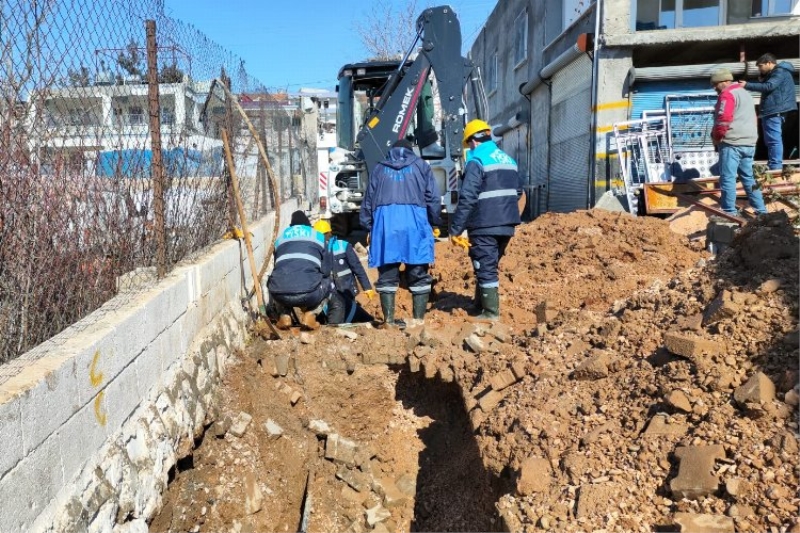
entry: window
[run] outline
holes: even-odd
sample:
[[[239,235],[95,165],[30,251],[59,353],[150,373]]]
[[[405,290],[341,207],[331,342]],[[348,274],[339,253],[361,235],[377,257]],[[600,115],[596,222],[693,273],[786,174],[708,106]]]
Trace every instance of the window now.
[[[514,61],[515,66],[521,64],[527,57],[527,29],[528,23],[527,14],[527,10],[523,10],[518,16],[515,21],[515,38]]]
[[[781,15],[787,15],[792,14],[792,4],[797,2],[792,0],[752,0],[752,17],[772,16]]]
[[[496,49],[489,57],[487,65],[486,86],[487,93],[492,93],[497,89],[498,57]]]
[[[722,0],[637,0],[636,7],[636,31],[710,26],[717,26],[723,24],[722,17]]]

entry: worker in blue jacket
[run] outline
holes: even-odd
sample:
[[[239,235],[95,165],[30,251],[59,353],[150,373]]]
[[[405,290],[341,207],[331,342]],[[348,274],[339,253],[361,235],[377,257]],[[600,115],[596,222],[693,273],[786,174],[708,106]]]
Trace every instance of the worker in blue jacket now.
[[[739,81],[740,85],[750,91],[762,93],[760,108],[763,138],[768,154],[768,169],[773,170],[779,170],[783,168],[783,151],[784,145],[782,129],[787,115],[797,111],[796,90],[794,79],[795,70],[793,65],[786,61],[778,62],[774,55],[768,53],[763,55],[755,62],[759,72],[759,81]]]
[[[433,226],[440,225],[441,196],[430,166],[415,154],[409,141],[402,139],[393,144],[386,158],[377,164],[372,171],[360,211],[360,224],[369,232],[369,266],[378,269],[379,274],[376,286],[384,316],[384,325],[405,327],[405,322],[395,320],[395,297],[400,281],[400,265],[405,263],[408,288],[412,295],[413,319],[410,325],[417,325],[423,322],[431,290],[432,278],[428,272],[429,266],[434,260],[434,243]]]
[[[301,308],[304,312],[301,322],[305,326],[314,330],[319,326],[316,317],[331,296],[333,286],[331,278],[333,268],[332,255],[327,251],[324,235],[312,228],[309,219],[303,212],[298,210],[292,214],[290,225],[275,242],[274,267],[267,284],[270,298],[278,304],[280,315],[277,326],[286,329],[291,326],[291,308]]]
[[[482,120],[473,120],[466,125],[463,138],[464,146],[471,150],[466,166],[457,206],[450,225],[451,243],[469,250],[469,256],[472,261],[482,310],[477,319],[495,321],[499,319],[499,286],[498,265],[515,231],[515,227],[521,223],[517,198],[522,194],[522,184],[516,162],[492,141],[490,126]],[[469,238],[461,236],[465,229]]]
[[[372,321],[373,317],[359,305],[355,298],[359,291],[356,282],[356,278],[370,301],[375,296],[375,292],[364,268],[350,243],[333,235],[330,223],[325,218],[314,223],[313,228],[325,236],[328,251],[332,254],[333,266],[332,276],[336,290],[344,301],[344,307],[336,310],[328,309],[326,313],[329,323],[355,323]]]

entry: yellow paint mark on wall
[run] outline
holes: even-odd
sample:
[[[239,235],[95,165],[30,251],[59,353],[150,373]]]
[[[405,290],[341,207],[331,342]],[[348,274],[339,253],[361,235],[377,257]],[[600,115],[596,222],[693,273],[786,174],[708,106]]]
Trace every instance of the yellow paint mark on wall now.
[[[609,110],[614,109],[618,109],[629,108],[632,104],[627,100],[619,100],[621,101],[608,102],[601,104],[597,105],[594,110],[597,111]]]
[[[93,387],[98,387],[102,382],[105,375],[101,372],[97,372],[97,366],[100,356],[99,350],[97,350],[94,355],[92,362],[90,366],[90,382]]]
[[[102,409],[102,403],[104,396],[104,391],[100,391],[100,393],[95,397],[94,404],[94,411],[96,419],[101,426],[105,426],[107,422],[107,417],[106,413]]]

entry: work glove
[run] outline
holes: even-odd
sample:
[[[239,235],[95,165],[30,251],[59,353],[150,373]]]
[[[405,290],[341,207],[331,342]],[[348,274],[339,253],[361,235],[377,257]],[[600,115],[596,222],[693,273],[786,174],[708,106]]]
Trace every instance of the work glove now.
[[[376,292],[374,289],[364,290],[363,292],[368,298],[370,301],[376,296]]]
[[[439,238],[441,233],[439,229],[439,228],[434,227],[432,231],[434,238]]]
[[[370,246],[371,242],[371,232],[368,232],[366,238],[366,245],[369,246]]]
[[[465,250],[468,250],[471,245],[467,237],[457,236],[450,236],[450,242],[454,245],[461,247]]]

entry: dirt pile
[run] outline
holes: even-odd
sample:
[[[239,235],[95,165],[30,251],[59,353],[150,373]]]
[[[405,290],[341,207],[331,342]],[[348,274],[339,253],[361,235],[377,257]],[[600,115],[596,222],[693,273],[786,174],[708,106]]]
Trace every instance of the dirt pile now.
[[[501,325],[469,324],[465,310],[474,288],[467,255],[445,242],[437,246],[436,297],[423,328],[405,332],[331,328],[281,341],[257,341],[228,373],[224,411],[234,415],[243,409],[253,416],[250,428],[241,439],[221,430],[222,438],[207,436],[194,455],[192,468],[178,473],[156,530],[293,530],[298,527],[307,477],[313,502],[308,531],[500,531],[608,531],[699,530],[700,524],[713,524],[715,531],[799,531],[797,410],[798,396],[798,244],[784,214],[769,215],[745,227],[728,250],[715,260],[655,219],[594,211],[562,215],[548,214],[521,228],[501,264]],[[313,429],[312,419],[324,421],[332,431],[353,443],[362,458],[350,466],[326,457],[329,436]],[[244,503],[257,484],[265,500],[258,513]],[[413,488],[415,497],[387,498],[385,486]],[[410,297],[401,290],[399,316],[410,315]],[[278,437],[267,430],[268,420],[284,429]],[[363,302],[376,315],[377,302]],[[378,520],[376,506],[388,512]],[[303,396],[292,405],[293,391]]]

